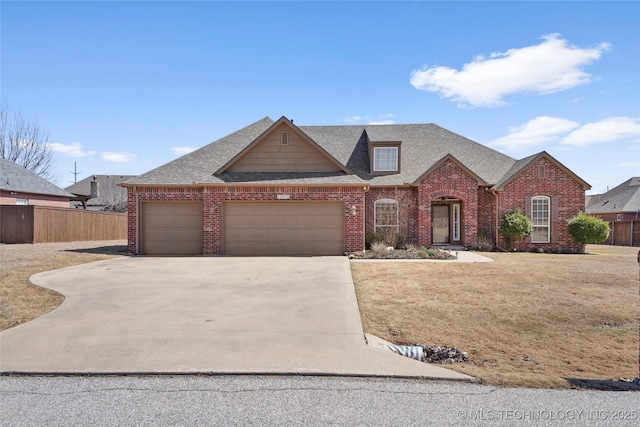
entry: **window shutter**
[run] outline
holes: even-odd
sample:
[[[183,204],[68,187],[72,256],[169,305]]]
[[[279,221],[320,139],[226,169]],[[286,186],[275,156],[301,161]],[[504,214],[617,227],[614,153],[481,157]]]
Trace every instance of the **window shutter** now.
[[[553,195],[551,198],[551,207],[550,218],[551,222],[550,227],[551,227],[550,232],[550,241],[553,243],[557,243],[558,239],[558,228],[560,220],[559,215],[559,195]]]
[[[526,195],[525,199],[524,214],[527,218],[531,219],[531,197]],[[531,238],[532,237],[528,236],[524,239],[526,243],[531,243]]]

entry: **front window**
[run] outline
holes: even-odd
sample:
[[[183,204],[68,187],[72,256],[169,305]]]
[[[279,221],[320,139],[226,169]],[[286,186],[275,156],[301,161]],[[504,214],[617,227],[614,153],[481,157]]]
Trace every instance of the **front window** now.
[[[379,232],[391,230],[398,232],[398,201],[391,199],[381,199],[374,202],[374,231]]]
[[[453,207],[453,240],[455,241],[459,241],[460,239],[460,204],[454,204]]]
[[[549,197],[543,196],[532,197],[531,216],[533,231],[531,235],[531,243],[548,243],[549,241],[550,220]]]
[[[398,147],[374,147],[374,171],[382,172],[383,171],[398,171]]]

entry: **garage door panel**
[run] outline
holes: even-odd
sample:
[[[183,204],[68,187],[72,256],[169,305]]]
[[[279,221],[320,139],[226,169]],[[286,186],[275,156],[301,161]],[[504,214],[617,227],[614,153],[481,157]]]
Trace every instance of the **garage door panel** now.
[[[224,227],[225,253],[231,255],[339,255],[343,253],[344,241],[344,204],[339,202],[228,202],[224,206]]]
[[[193,255],[202,254],[202,204],[198,202],[142,202],[142,253],[150,255]]]

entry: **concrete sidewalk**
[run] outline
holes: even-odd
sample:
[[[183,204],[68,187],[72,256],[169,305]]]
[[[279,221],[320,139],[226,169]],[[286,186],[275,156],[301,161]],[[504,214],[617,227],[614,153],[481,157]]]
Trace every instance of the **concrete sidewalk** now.
[[[37,285],[53,289],[65,295],[66,299],[62,306],[43,317],[0,333],[0,372],[65,373],[223,373],[312,374],[414,377],[473,380],[465,375],[396,355],[387,350],[366,345],[347,257],[269,258],[227,258],[207,257],[173,258],[127,257],[93,263],[37,274],[30,279]]]

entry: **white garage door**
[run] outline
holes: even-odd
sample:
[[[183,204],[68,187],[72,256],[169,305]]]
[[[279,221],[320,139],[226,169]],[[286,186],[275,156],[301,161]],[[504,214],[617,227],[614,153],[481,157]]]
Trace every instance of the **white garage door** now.
[[[224,207],[224,250],[226,255],[283,256],[344,255],[344,202],[225,202]]]
[[[197,255],[202,254],[203,231],[202,206],[201,202],[142,202],[142,253],[149,255]]]

